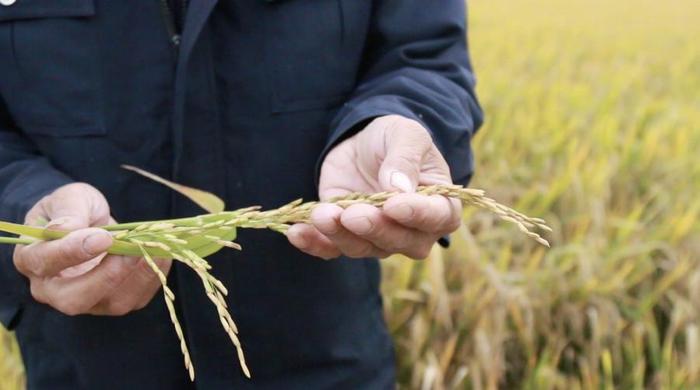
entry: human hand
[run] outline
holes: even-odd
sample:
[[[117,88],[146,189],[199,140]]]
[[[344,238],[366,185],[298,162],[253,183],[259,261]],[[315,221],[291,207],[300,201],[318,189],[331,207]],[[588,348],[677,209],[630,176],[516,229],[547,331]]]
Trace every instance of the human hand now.
[[[35,224],[40,220],[50,221],[46,228],[71,232],[62,239],[15,247],[13,258],[16,269],[29,279],[32,296],[38,301],[49,305],[67,315],[89,314],[100,315],[123,315],[146,306],[161,286],[159,279],[142,258],[109,255],[105,252],[113,244],[110,233],[95,227],[115,223],[110,216],[109,206],[103,195],[93,187],[86,184],[78,183],[64,186],[39,201],[27,214],[25,224]],[[171,266],[171,261],[154,259],[161,270],[167,274]]]
[[[297,224],[291,227],[287,234],[290,242],[301,250],[312,255],[328,259],[343,255],[355,258],[368,257],[386,257],[397,252],[418,259],[427,257],[433,245],[439,237],[454,231],[460,226],[462,205],[459,201],[441,196],[425,196],[414,193],[417,185],[452,184],[448,165],[434,143],[428,131],[417,122],[397,115],[378,117],[364,129],[336,146],[326,157],[322,165],[319,189],[321,202],[353,192],[364,192],[397,191],[401,192],[388,200],[382,208],[361,204],[351,206],[346,209],[327,203],[318,205],[312,212],[312,224]]]

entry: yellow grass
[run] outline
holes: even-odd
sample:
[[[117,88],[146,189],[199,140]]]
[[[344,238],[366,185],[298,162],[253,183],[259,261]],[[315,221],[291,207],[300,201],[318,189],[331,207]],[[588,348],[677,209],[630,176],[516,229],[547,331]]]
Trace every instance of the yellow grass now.
[[[23,368],[21,362],[17,345],[13,337],[0,326],[0,390],[12,390],[24,388],[25,383],[23,375]]]
[[[690,388],[700,386],[700,196],[700,22],[700,3],[695,0],[652,1],[648,0],[472,0],[470,6],[472,52],[479,80],[479,91],[488,119],[476,141],[478,173],[473,184],[528,215],[544,216],[556,231],[548,237],[554,248],[547,251],[507,224],[495,222],[493,215],[467,210],[467,228],[456,234],[454,248],[445,254],[437,250],[429,261],[419,263],[397,258],[385,262],[384,284],[388,323],[396,339],[400,383],[405,388],[596,388]],[[0,390],[21,388],[23,381],[16,347],[7,333],[0,332]]]

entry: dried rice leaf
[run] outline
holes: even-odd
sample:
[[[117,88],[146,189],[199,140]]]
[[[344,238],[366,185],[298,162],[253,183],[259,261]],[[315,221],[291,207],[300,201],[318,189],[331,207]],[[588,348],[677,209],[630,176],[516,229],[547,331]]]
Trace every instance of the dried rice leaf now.
[[[132,171],[164,185],[185,196],[201,207],[205,210],[211,213],[216,213],[224,211],[225,207],[225,204],[223,200],[217,196],[211,193],[169,181],[154,174],[133,166],[127,165],[122,165],[122,168]]]

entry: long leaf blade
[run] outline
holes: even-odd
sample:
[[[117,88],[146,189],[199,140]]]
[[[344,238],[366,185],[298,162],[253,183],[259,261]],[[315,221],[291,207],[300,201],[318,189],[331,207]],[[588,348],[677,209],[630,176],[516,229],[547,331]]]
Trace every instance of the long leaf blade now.
[[[141,169],[130,165],[122,165],[122,168],[132,171],[152,180],[164,185],[188,198],[208,212],[213,213],[218,213],[224,211],[225,208],[225,204],[223,200],[217,196],[211,193],[176,183],[173,182]]]

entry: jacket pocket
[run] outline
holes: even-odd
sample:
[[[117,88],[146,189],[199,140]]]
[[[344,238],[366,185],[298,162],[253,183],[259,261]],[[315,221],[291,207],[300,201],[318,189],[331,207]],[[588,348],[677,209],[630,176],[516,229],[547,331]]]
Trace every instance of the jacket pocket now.
[[[347,6],[343,0],[278,0],[268,2],[266,16],[266,70],[271,90],[271,106],[274,113],[327,108],[340,104],[347,98],[354,88],[361,38],[351,30],[355,27],[346,11]]]
[[[0,57],[8,60],[0,61],[0,91],[17,126],[27,133],[50,136],[76,136],[105,134],[102,112],[100,45],[94,0],[17,0],[13,5],[0,7]]]

